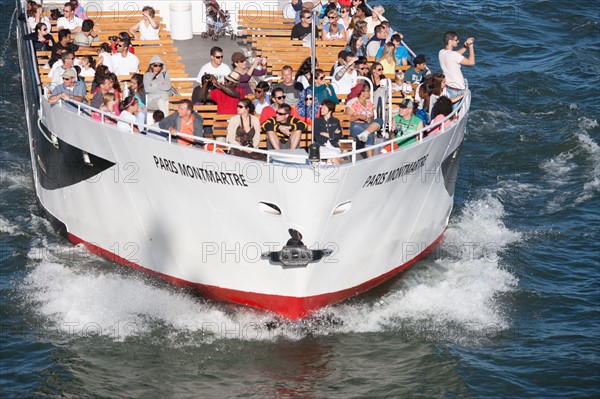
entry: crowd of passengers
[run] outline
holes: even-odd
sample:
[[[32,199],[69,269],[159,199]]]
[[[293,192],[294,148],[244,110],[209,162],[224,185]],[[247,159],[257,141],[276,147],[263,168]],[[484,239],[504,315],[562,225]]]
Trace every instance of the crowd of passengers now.
[[[393,31],[383,15],[385,11],[381,5],[369,8],[364,0],[335,0],[313,3],[290,0],[296,23],[291,30],[291,40],[303,40],[311,32],[313,15],[319,15],[316,22],[322,40],[347,40],[346,48],[339,52],[337,61],[329,71],[321,70],[317,62],[313,87],[311,58],[307,58],[295,72],[291,66],[283,66],[278,83],[270,84],[264,80],[268,60],[259,56],[251,60],[238,51],[230,55],[231,65],[223,61],[226,56],[219,46],[210,49],[210,61],[201,67],[191,99],[179,102],[178,110],[169,116],[169,97],[173,90],[167,66],[158,55],[153,56],[147,66],[140,66],[131,40],[158,40],[160,27],[152,7],[144,6],[140,20],[129,29],[96,46],[97,57],[75,55],[82,49],[89,49],[99,38],[94,26],[77,0],[72,0],[63,5],[63,15],[54,15],[58,41],[53,39],[51,21],[41,13],[42,7],[34,1],[28,1],[27,22],[32,32],[24,38],[32,41],[35,49],[52,51],[46,67],[51,80],[48,100],[52,105],[62,99],[86,102],[87,91],[86,78],[92,79],[90,105],[103,112],[92,112],[92,117],[127,131],[159,133],[156,128],[167,129],[180,145],[201,145],[184,135],[202,137],[207,132],[201,114],[193,110],[195,105],[215,104],[218,114],[232,115],[228,123],[226,142],[242,147],[259,148],[261,133],[265,133],[268,149],[294,149],[299,147],[302,134],[314,120],[315,140],[325,154],[339,154],[339,140],[345,135],[339,120],[334,115],[342,97],[345,102],[343,110],[350,120],[350,136],[356,140],[359,148],[373,146],[384,125],[384,121],[376,116],[375,106],[371,98],[380,99],[389,88],[403,98],[388,129],[399,140],[383,148],[382,152],[415,142],[419,136],[406,137],[423,128],[446,118],[462,99],[466,87],[460,65],[475,65],[473,38],[467,39],[459,50],[454,50],[460,42],[455,32],[446,32],[443,46],[438,55],[443,73],[431,73],[424,55],[415,56],[410,63],[408,52],[402,44],[403,34]],[[231,147],[230,153],[250,157],[256,156],[250,151]],[[437,125],[426,133],[433,134],[442,129]],[[125,76],[130,78],[122,85],[117,76]],[[407,70],[396,72],[397,66],[410,66]],[[366,157],[374,156],[374,150],[366,150]],[[141,130],[140,125],[152,126]],[[321,11],[315,14],[313,7]]]

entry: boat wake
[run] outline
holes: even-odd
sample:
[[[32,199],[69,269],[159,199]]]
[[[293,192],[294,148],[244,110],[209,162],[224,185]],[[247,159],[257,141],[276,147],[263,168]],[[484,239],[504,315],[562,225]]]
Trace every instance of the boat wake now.
[[[510,245],[520,240],[521,235],[506,228],[502,221],[504,210],[499,200],[490,195],[482,199],[469,202],[450,224],[442,243],[435,251],[390,285],[389,292],[382,296],[366,296],[318,311],[314,316],[298,322],[287,321],[266,313],[242,307],[207,302],[190,292],[146,277],[128,269],[117,267],[90,254],[81,247],[67,244],[51,244],[43,239],[35,243],[28,256],[31,270],[20,284],[19,289],[29,307],[44,320],[44,328],[64,339],[77,339],[93,335],[120,341],[141,336],[164,339],[171,345],[199,345],[225,339],[235,339],[247,341],[298,340],[309,337],[346,333],[387,332],[401,335],[399,339],[461,342],[486,339],[510,327],[510,322],[504,313],[500,294],[513,290],[517,283],[516,277],[502,267],[502,253]]]

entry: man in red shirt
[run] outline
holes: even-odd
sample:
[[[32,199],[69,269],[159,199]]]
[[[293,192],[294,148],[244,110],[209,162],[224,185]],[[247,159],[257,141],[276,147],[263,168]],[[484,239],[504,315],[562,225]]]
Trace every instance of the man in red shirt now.
[[[217,105],[217,114],[237,114],[237,106],[239,98],[244,98],[245,94],[243,89],[235,87],[240,82],[240,77],[239,73],[233,71],[225,77],[225,81],[223,84],[219,83],[214,75],[211,77],[211,81],[215,88],[209,92],[207,99],[214,101]]]

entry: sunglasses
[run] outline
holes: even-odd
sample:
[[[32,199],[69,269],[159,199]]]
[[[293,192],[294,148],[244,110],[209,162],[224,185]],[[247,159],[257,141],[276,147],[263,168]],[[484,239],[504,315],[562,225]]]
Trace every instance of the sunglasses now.
[[[214,58],[218,59],[222,59],[223,57],[223,55],[219,55],[221,56],[214,56]]]
[[[277,112],[276,111],[277,115],[284,116],[288,114],[287,112],[281,113],[282,112]]]
[[[384,70],[382,68],[378,68],[374,70],[380,72]]]
[[[237,108],[240,109],[246,108],[246,107],[240,104],[239,105],[238,103]]]
[[[259,89],[256,89],[254,90],[256,94],[257,92],[258,94],[263,93],[263,90]]]
[[[61,79],[69,81],[70,80],[75,79],[71,77],[64,77]]]
[[[311,101],[314,99],[311,97],[306,97],[305,100],[305,102]]]
[[[348,13],[348,11],[343,9],[342,8],[341,13]]]
[[[324,75],[322,76],[317,77],[318,80],[322,80],[326,77]]]
[[[330,19],[337,19],[340,17],[336,15],[332,15],[327,17]]]
[[[161,64],[152,64],[152,67],[160,67],[163,65]]]
[[[275,98],[278,100],[284,99],[286,97],[284,96],[276,96]]]
[[[115,47],[119,48],[123,48],[124,46],[120,44],[119,44]]]

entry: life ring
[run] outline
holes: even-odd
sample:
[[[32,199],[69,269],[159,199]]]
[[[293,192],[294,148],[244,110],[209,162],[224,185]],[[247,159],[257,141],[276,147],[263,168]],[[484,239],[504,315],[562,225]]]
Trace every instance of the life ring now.
[[[213,143],[209,143],[204,146],[204,148],[205,150],[216,153],[224,154],[224,152],[220,147]],[[216,150],[215,148],[216,145]]]
[[[395,152],[399,147],[395,142],[394,142],[385,146],[381,149],[380,154],[388,154],[386,153],[392,152],[392,147]]]

